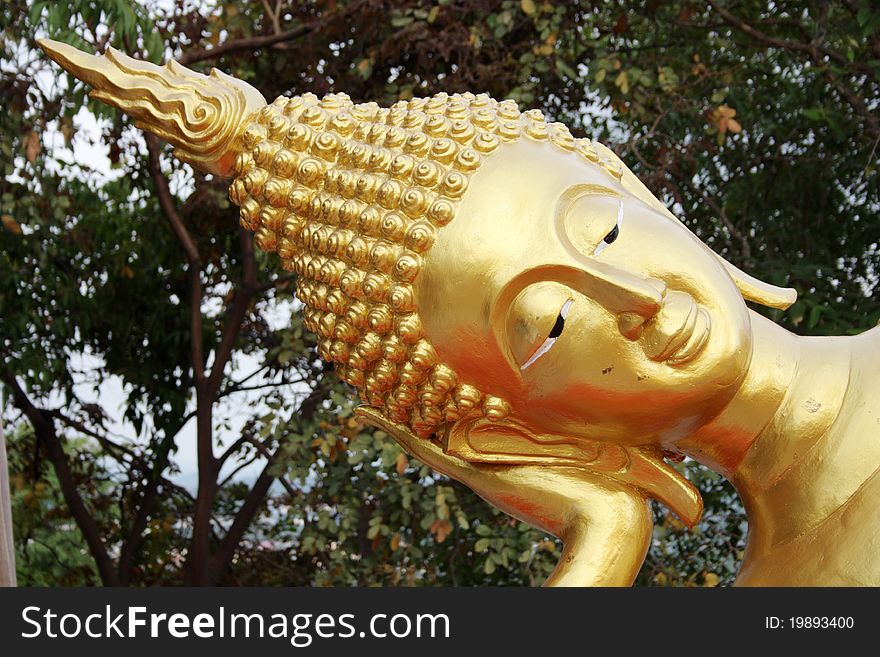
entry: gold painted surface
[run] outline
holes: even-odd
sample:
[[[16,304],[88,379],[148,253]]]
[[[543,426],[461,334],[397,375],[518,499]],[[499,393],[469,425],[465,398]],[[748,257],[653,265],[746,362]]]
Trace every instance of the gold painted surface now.
[[[344,94],[279,98],[269,106],[250,86],[216,72],[204,77],[172,64],[160,69],[112,53],[101,59],[46,40],[40,44],[59,64],[95,87],[94,95],[132,114],[144,128],[172,142],[183,159],[207,170],[235,176],[229,192],[261,249],[277,251],[285,268],[295,272],[307,326],[319,336],[319,351],[362,396],[361,418],[389,432],[409,453],[468,486],[505,512],[562,538],[566,549],[548,585],[630,585],[641,566],[653,529],[647,498],[659,499],[692,526],[703,511],[699,492],[663,460],[665,455],[692,456],[730,479],[743,497],[750,522],[749,545],[737,583],[747,585],[880,585],[880,461],[877,329],[852,338],[799,338],[745,307],[744,299],[782,309],[794,302],[795,290],[777,288],[750,277],[714,254],[665,208],[607,147],[573,137],[564,126],[483,95],[463,94],[401,101],[389,108],[354,103]]]
[[[215,69],[207,76],[191,71],[171,60],[163,67],[136,60],[110,47],[103,57],[90,56],[64,43],[43,39],[38,42],[45,52],[58,64],[92,86],[91,96],[116,107],[135,119],[135,125],[173,144],[176,157],[202,170],[222,176],[230,176],[235,141],[242,121],[267,103],[256,89]]]

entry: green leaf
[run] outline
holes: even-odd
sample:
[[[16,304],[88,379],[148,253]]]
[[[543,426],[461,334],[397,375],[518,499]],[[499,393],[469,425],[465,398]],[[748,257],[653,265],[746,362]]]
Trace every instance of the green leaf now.
[[[557,71],[561,74],[571,79],[576,79],[578,76],[575,70],[570,67],[563,59],[557,58],[555,63]]]
[[[727,98],[728,94],[728,89],[719,89],[714,92],[710,98],[711,102],[714,104],[719,104],[723,102]]]
[[[40,21],[43,10],[48,3],[43,0],[39,0],[33,3],[29,11],[29,21],[31,25],[36,26]]]

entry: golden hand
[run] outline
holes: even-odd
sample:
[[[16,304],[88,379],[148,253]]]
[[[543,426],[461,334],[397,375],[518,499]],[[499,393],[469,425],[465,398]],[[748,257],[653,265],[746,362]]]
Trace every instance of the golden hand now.
[[[546,582],[547,586],[628,586],[632,584],[643,562],[652,535],[652,516],[646,497],[637,489],[600,474],[572,466],[554,465],[499,465],[469,462],[450,454],[446,454],[438,443],[418,437],[401,425],[389,421],[373,408],[361,407],[355,411],[359,419],[388,433],[410,455],[442,473],[466,485],[490,503],[524,522],[542,529],[562,539],[565,548],[556,568]]]

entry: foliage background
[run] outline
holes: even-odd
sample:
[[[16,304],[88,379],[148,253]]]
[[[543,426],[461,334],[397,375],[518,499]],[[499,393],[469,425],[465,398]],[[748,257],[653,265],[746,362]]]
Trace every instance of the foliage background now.
[[[0,372],[11,463],[19,584],[461,585],[538,584],[549,574],[559,553],[558,542],[496,512],[466,489],[411,461],[385,436],[353,421],[351,395],[319,361],[295,311],[290,279],[240,231],[221,182],[191,171],[105,106],[90,102],[82,85],[58,73],[35,47],[35,36],[49,35],[93,52],[113,46],[157,63],[171,56],[200,71],[214,66],[251,82],[266,95],[347,91],[354,99],[384,102],[442,91],[482,91],[538,108],[583,135],[611,144],[642,179],[709,245],[748,272],[800,291],[798,304],[773,318],[799,334],[855,334],[877,323],[878,189],[880,10],[869,0],[764,3],[752,0],[604,2],[316,0],[312,1],[70,0],[64,3],[11,0],[0,5],[0,311]],[[732,582],[744,547],[746,525],[740,502],[729,484],[694,463],[681,466],[703,492],[707,514],[693,533],[657,506],[655,536],[639,584],[712,586]],[[115,168],[110,177],[71,157],[85,106],[100,119],[100,140]],[[181,484],[180,451],[188,431],[197,443],[197,484]],[[123,408],[107,408],[97,393],[108,380],[118,382]],[[245,409],[244,420],[233,421],[232,408]]]

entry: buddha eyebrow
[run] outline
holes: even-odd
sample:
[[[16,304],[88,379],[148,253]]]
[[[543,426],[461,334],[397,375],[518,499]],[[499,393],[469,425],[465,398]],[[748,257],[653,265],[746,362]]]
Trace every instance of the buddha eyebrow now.
[[[564,303],[548,336],[545,340],[534,353],[520,368],[521,372],[529,367],[552,348],[556,341],[563,331],[565,322],[570,308],[573,303],[573,299],[568,298]]]

